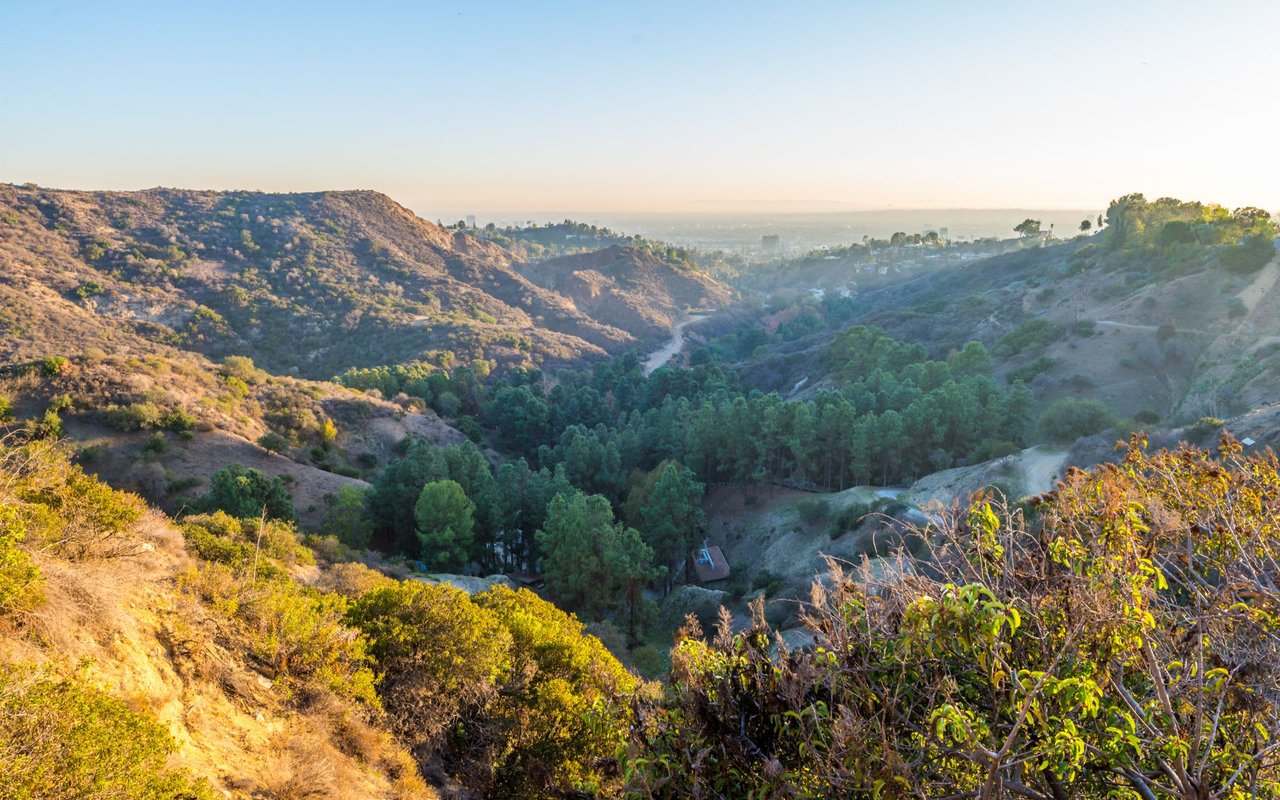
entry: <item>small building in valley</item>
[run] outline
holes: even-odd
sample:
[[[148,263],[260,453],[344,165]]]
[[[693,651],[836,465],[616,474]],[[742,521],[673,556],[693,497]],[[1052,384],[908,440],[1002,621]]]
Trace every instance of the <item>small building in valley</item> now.
[[[730,576],[731,570],[725,557],[718,546],[710,545],[704,542],[703,546],[695,553],[694,570],[699,582],[703,584],[726,579]]]

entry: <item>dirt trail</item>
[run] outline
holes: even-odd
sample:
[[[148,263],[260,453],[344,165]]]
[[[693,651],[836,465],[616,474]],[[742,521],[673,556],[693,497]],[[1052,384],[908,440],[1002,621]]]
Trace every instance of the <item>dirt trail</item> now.
[[[672,333],[672,338],[666,345],[650,354],[644,362],[643,373],[646,377],[667,363],[683,349],[684,341],[682,332],[687,325],[707,317],[710,312],[690,316],[676,325]]]
[[[1159,330],[1159,326],[1130,323],[1108,320],[1095,320],[1093,324],[1111,326],[1121,328],[1154,332]],[[1176,332],[1180,334],[1193,334],[1211,336],[1219,335],[1211,332],[1191,329],[1177,328]]]
[[[1248,311],[1252,312],[1258,303],[1275,285],[1280,276],[1280,255],[1270,261],[1259,273],[1249,286],[1238,295]]]
[[[1024,477],[1026,495],[1032,496],[1052,490],[1062,474],[1068,452],[1064,450],[1049,450],[1039,447],[1024,451],[1021,457],[1021,465]]]

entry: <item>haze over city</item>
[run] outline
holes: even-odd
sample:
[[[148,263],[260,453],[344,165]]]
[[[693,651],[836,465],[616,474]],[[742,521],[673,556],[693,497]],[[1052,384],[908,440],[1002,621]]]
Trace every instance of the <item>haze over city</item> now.
[[[1126,192],[1206,198],[1229,205],[1280,206],[1280,159],[1268,156],[1280,111],[1257,87],[1280,22],[1280,5],[1262,0],[1223,3],[1210,15],[1201,3],[793,3],[617,4],[429,3],[24,3],[0,2],[0,106],[8,123],[0,129],[0,181],[82,189],[139,189],[156,185],[274,191],[372,187],[428,217],[543,212],[815,212],[894,208],[1098,208]]]

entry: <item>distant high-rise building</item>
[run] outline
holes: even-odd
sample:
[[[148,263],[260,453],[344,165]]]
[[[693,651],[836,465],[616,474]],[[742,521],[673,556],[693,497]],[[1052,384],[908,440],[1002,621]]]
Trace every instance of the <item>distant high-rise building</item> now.
[[[769,250],[776,250],[780,245],[780,238],[778,234],[767,234],[761,236],[761,244],[764,249]]]
[[[466,220],[467,226],[471,228],[477,228],[476,219],[476,215],[472,214],[473,215],[467,215]]]
[[[938,233],[941,238],[945,239],[949,238],[949,228],[945,226],[938,229]]]

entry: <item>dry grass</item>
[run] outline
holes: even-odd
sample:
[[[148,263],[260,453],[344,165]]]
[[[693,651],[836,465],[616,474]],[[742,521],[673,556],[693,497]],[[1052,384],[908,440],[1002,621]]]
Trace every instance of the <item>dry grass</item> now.
[[[44,603],[0,626],[0,662],[84,669],[90,679],[167,728],[179,746],[172,763],[208,779],[220,795],[235,798],[430,798],[435,796],[422,780],[412,759],[362,706],[321,692],[314,697],[292,700],[255,669],[245,644],[223,628],[222,617],[195,593],[181,590],[179,577],[194,572],[195,559],[187,553],[182,535],[161,515],[147,510],[110,538],[129,543],[129,554],[108,558],[78,552],[72,561],[68,548],[50,545],[48,536],[31,536],[19,546],[31,554],[45,581]],[[72,472],[48,452],[37,450],[21,462],[0,463],[0,502],[17,503],[33,489],[56,489]],[[72,523],[91,531],[99,518],[91,509],[69,505],[70,521],[46,512],[41,523],[56,533]]]

